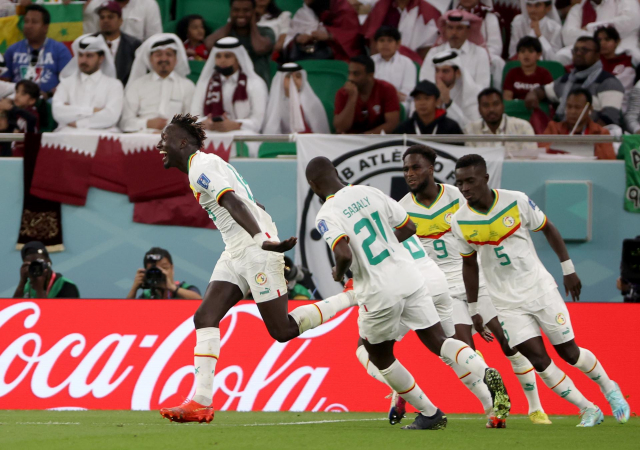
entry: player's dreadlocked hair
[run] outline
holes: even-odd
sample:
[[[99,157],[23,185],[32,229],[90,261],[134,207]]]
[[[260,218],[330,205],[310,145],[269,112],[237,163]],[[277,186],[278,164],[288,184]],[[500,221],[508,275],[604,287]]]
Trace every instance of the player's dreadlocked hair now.
[[[409,147],[405,152],[402,157],[403,161],[408,155],[415,154],[421,155],[429,161],[434,166],[437,156],[435,150],[425,145],[420,144],[416,144]]]
[[[197,121],[199,117],[187,113],[185,114],[175,114],[170,123],[179,127],[188,133],[193,140],[198,149],[203,147],[206,137],[206,133],[202,124]]]
[[[486,172],[486,163],[485,159],[481,156],[477,154],[471,154],[461,157],[457,162],[455,168],[458,169],[473,166],[478,166],[484,168]]]

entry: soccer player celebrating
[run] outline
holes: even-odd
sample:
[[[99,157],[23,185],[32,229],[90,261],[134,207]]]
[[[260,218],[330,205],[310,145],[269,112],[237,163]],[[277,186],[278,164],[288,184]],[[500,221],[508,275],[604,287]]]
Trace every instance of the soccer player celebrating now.
[[[287,282],[284,277],[284,258],[282,253],[294,247],[297,241],[295,237],[279,242],[277,235],[277,229],[271,218],[255,200],[249,186],[234,167],[215,155],[200,152],[206,137],[204,129],[195,116],[177,114],[163,131],[157,147],[162,155],[165,168],[176,168],[188,174],[190,185],[197,200],[213,220],[225,243],[225,249],[217,263],[202,302],[194,316],[197,341],[194,351],[196,387],[194,398],[177,407],[160,409],[161,416],[176,422],[210,422],[214,416],[212,401],[214,371],[220,353],[220,334],[219,325],[225,314],[251,290],[259,311],[271,336],[279,342],[286,342],[332,318],[338,312],[355,304],[352,292],[342,293],[320,302],[299,307],[287,314]]]
[[[509,398],[499,373],[490,367],[466,344],[445,335],[426,284],[413,258],[401,243],[415,235],[415,226],[401,206],[378,190],[367,186],[346,186],[340,179],[330,160],[324,157],[316,157],[310,161],[306,169],[306,176],[312,191],[325,201],[316,218],[316,227],[334,253],[336,264],[333,270],[333,279],[339,282],[343,280],[346,272],[349,268],[353,271],[354,291],[359,307],[359,332],[370,360],[379,370],[386,383],[420,412],[414,422],[402,429],[443,429],[447,422],[446,416],[428,398],[411,375],[394,356],[393,347],[403,328],[414,329],[426,348],[447,361],[453,361],[484,380],[494,397],[494,408],[499,418],[506,418],[510,408]]]
[[[578,301],[582,285],[575,271],[560,233],[533,201],[521,192],[489,188],[485,161],[480,155],[470,154],[459,159],[456,165],[456,184],[467,201],[453,216],[451,226],[463,259],[462,271],[470,313],[476,326],[482,326],[483,319],[480,314],[478,253],[483,268],[488,290],[496,308],[509,345],[516,349],[529,360],[547,386],[580,409],[581,422],[578,427],[593,427],[605,419],[599,407],[584,397],[569,377],[554,364],[547,353],[540,332],[541,328],[562,359],[580,370],[597,383],[610,404],[614,416],[621,424],[628,421],[630,410],[617,384],[611,380],[593,353],[576,344],[569,314],[553,278],[538,259],[529,231],[542,231],[561,263],[566,294],[570,293],[574,301]]]

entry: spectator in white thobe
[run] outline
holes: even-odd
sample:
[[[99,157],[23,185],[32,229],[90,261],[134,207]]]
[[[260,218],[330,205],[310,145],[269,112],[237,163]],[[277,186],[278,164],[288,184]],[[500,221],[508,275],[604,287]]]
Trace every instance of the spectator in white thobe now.
[[[521,13],[514,18],[511,24],[511,36],[509,48],[509,58],[515,58],[517,54],[517,45],[521,38],[529,36],[538,38],[542,47],[542,58],[545,60],[555,60],[556,54],[562,47],[562,27],[559,15],[551,0],[547,1],[537,0],[521,0]]]
[[[120,127],[125,132],[158,132],[163,129],[174,115],[189,112],[195,87],[194,83],[185,77],[190,73],[188,61],[184,46],[175,34],[166,33],[154,36],[148,39],[138,48],[131,72],[130,80],[125,91],[124,105]]]
[[[74,57],[61,72],[61,81],[57,88],[52,100],[52,112],[55,120],[59,125],[56,131],[70,131],[93,129],[103,131],[119,132],[116,126],[121,114],[123,102],[123,85],[117,78],[113,58],[102,35],[83,35],[74,41],[73,46]]]

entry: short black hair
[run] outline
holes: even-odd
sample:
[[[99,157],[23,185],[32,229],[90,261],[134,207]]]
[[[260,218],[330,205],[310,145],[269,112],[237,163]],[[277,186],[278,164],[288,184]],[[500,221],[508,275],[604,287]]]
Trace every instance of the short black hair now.
[[[21,85],[26,94],[33,99],[37,100],[40,96],[40,89],[38,85],[32,81],[23,79],[16,84],[15,88],[16,92]]]
[[[482,167],[486,170],[486,163],[485,159],[481,156],[477,154],[469,154],[460,158],[456,163],[455,169],[457,169],[474,166]]]
[[[42,6],[38,4],[31,4],[25,8],[25,17],[28,12],[33,11],[40,12],[42,15],[43,21],[45,25],[49,25],[51,21],[51,17],[49,11],[45,8]]]
[[[147,262],[147,257],[150,255],[156,255],[161,256],[161,259],[166,258],[169,262],[169,263],[173,265],[172,258],[169,252],[165,249],[158,247],[153,247],[148,251],[146,252],[144,257],[143,264],[144,266]]]
[[[527,49],[532,50],[538,53],[542,53],[542,45],[537,37],[529,36],[525,36],[518,41],[516,49],[519,54],[521,49]]]
[[[191,142],[199,149],[202,148],[206,139],[206,133],[202,124],[203,123],[198,122],[198,116],[194,116],[188,113],[183,114],[175,114],[170,123],[186,131],[195,142]]]
[[[350,62],[361,64],[365,67],[366,73],[374,73],[375,71],[375,64],[374,62],[369,56],[365,55],[358,55],[351,58]]]
[[[249,1],[251,2],[253,7],[255,8],[256,7],[256,3],[255,0],[230,0],[229,3],[231,5],[236,1]]]
[[[434,166],[437,156],[436,151],[432,148],[422,144],[416,144],[409,147],[405,152],[402,157],[403,161],[409,155],[415,154],[423,156],[426,159]]]
[[[190,14],[180,19],[176,26],[176,34],[180,39],[183,42],[187,40],[188,29],[192,21],[197,20],[201,20],[203,24],[205,31],[205,36],[211,35],[211,30],[208,26],[205,20],[201,15],[195,14]]]
[[[493,87],[489,87],[484,89],[479,93],[477,97],[478,103],[479,103],[482,97],[493,95],[498,95],[502,103],[503,101],[503,95],[501,91]]]
[[[598,35],[603,32],[605,33],[607,37],[615,41],[620,41],[621,39],[620,35],[617,29],[612,25],[607,25],[609,26],[605,26],[597,28],[593,36],[595,40],[598,40]]]
[[[567,97],[567,98],[571,96],[577,96],[581,95],[585,96],[587,102],[592,105],[593,103],[592,95],[587,89],[583,88],[579,87],[581,88],[576,88],[571,90]]]
[[[374,36],[375,41],[383,37],[389,37],[397,41],[401,41],[401,34],[397,28],[389,26],[383,25],[376,32]]]
[[[591,42],[595,45],[597,53],[598,52],[600,52],[600,45],[598,40],[591,36],[581,36],[575,41],[578,42]]]

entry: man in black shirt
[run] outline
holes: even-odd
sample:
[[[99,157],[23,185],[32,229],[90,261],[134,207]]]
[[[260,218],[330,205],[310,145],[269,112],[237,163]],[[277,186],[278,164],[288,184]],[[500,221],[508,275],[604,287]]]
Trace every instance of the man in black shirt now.
[[[80,298],[77,286],[71,281],[63,277],[62,274],[52,271],[52,264],[47,250],[43,243],[38,241],[32,241],[24,245],[21,251],[21,255],[23,263],[20,269],[20,282],[12,298]]]
[[[414,99],[415,111],[409,119],[403,122],[394,130],[394,134],[415,134],[419,135],[430,134],[464,134],[457,122],[447,117],[446,110],[437,108],[438,101],[440,97],[440,92],[437,86],[433,83],[426,80],[422,80],[409,95]]]

